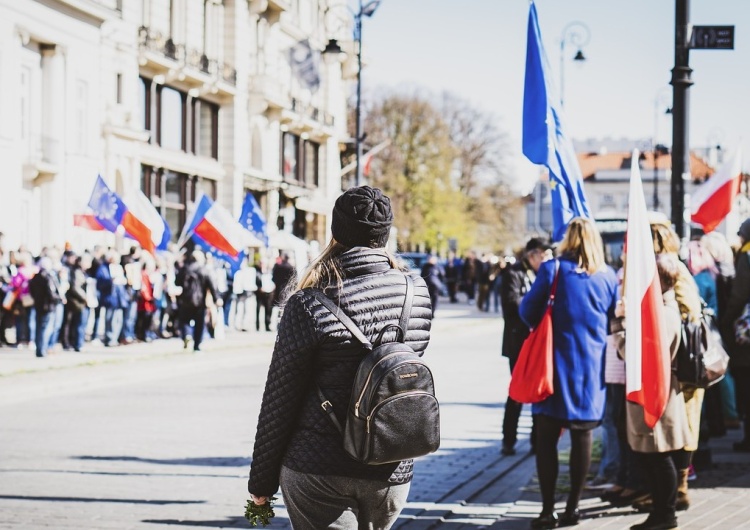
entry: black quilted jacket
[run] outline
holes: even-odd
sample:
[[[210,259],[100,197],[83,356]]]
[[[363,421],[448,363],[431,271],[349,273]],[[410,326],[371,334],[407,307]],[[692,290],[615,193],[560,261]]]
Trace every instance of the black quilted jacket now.
[[[305,289],[292,295],[285,306],[279,327],[260,412],[248,487],[249,492],[257,496],[270,496],[278,490],[281,465],[305,473],[381,480],[402,483],[412,479],[412,461],[374,466],[358,463],[345,453],[341,436],[321,407],[315,386],[316,382],[333,406],[339,420],[343,424],[356,371],[363,354],[359,344],[339,321]],[[358,247],[343,254],[339,259],[345,273],[342,291],[335,288],[327,289],[326,294],[340,305],[371,341],[385,324],[398,324],[405,298],[406,282],[403,272],[391,268],[384,250]],[[406,340],[420,355],[426,348],[430,337],[431,317],[430,299],[423,279],[417,276],[412,310]],[[395,334],[384,337],[386,341],[395,339]]]

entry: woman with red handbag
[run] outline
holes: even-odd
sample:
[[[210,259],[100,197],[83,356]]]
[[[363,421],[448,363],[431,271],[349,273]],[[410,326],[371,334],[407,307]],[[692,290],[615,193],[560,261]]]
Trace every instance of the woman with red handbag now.
[[[578,506],[591,461],[592,431],[603,419],[605,399],[604,362],[609,320],[613,317],[617,299],[617,280],[615,272],[605,263],[602,240],[592,219],[574,218],[569,224],[564,238],[559,247],[559,259],[543,263],[531,288],[521,303],[520,316],[532,329],[539,324],[546,310],[554,283],[556,291],[552,308],[552,346],[553,394],[532,406],[536,431],[536,462],[543,503],[541,515],[532,521],[531,528],[542,529],[576,525],[580,518]],[[563,429],[569,429],[571,437],[570,472],[571,485],[564,514],[559,517],[554,510],[558,465],[557,444]]]

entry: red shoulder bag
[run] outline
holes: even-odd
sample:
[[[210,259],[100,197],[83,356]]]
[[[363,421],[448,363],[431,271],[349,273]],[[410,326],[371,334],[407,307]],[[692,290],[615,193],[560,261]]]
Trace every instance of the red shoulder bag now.
[[[541,321],[524,341],[512,374],[509,390],[509,397],[520,403],[539,403],[554,393],[553,381],[554,366],[553,361],[553,337],[552,314],[559,273],[559,262],[556,261],[555,276],[551,289],[548,303]]]

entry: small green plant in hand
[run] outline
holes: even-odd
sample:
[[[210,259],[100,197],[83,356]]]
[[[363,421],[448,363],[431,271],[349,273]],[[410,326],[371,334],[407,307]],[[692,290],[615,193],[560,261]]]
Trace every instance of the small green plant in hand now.
[[[255,504],[252,500],[248,500],[246,505],[245,516],[251,526],[256,527],[260,524],[264,527],[270,524],[270,519],[275,516],[272,506],[273,501],[275,501],[277,497],[270,497],[267,502],[261,505]]]

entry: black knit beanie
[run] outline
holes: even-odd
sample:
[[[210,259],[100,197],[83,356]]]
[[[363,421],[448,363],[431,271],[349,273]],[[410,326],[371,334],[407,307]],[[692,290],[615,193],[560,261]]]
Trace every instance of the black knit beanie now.
[[[380,189],[367,186],[351,188],[344,193],[336,200],[333,211],[331,227],[333,238],[340,243],[348,247],[362,246],[376,248],[386,246],[393,218],[389,197],[383,194]]]

